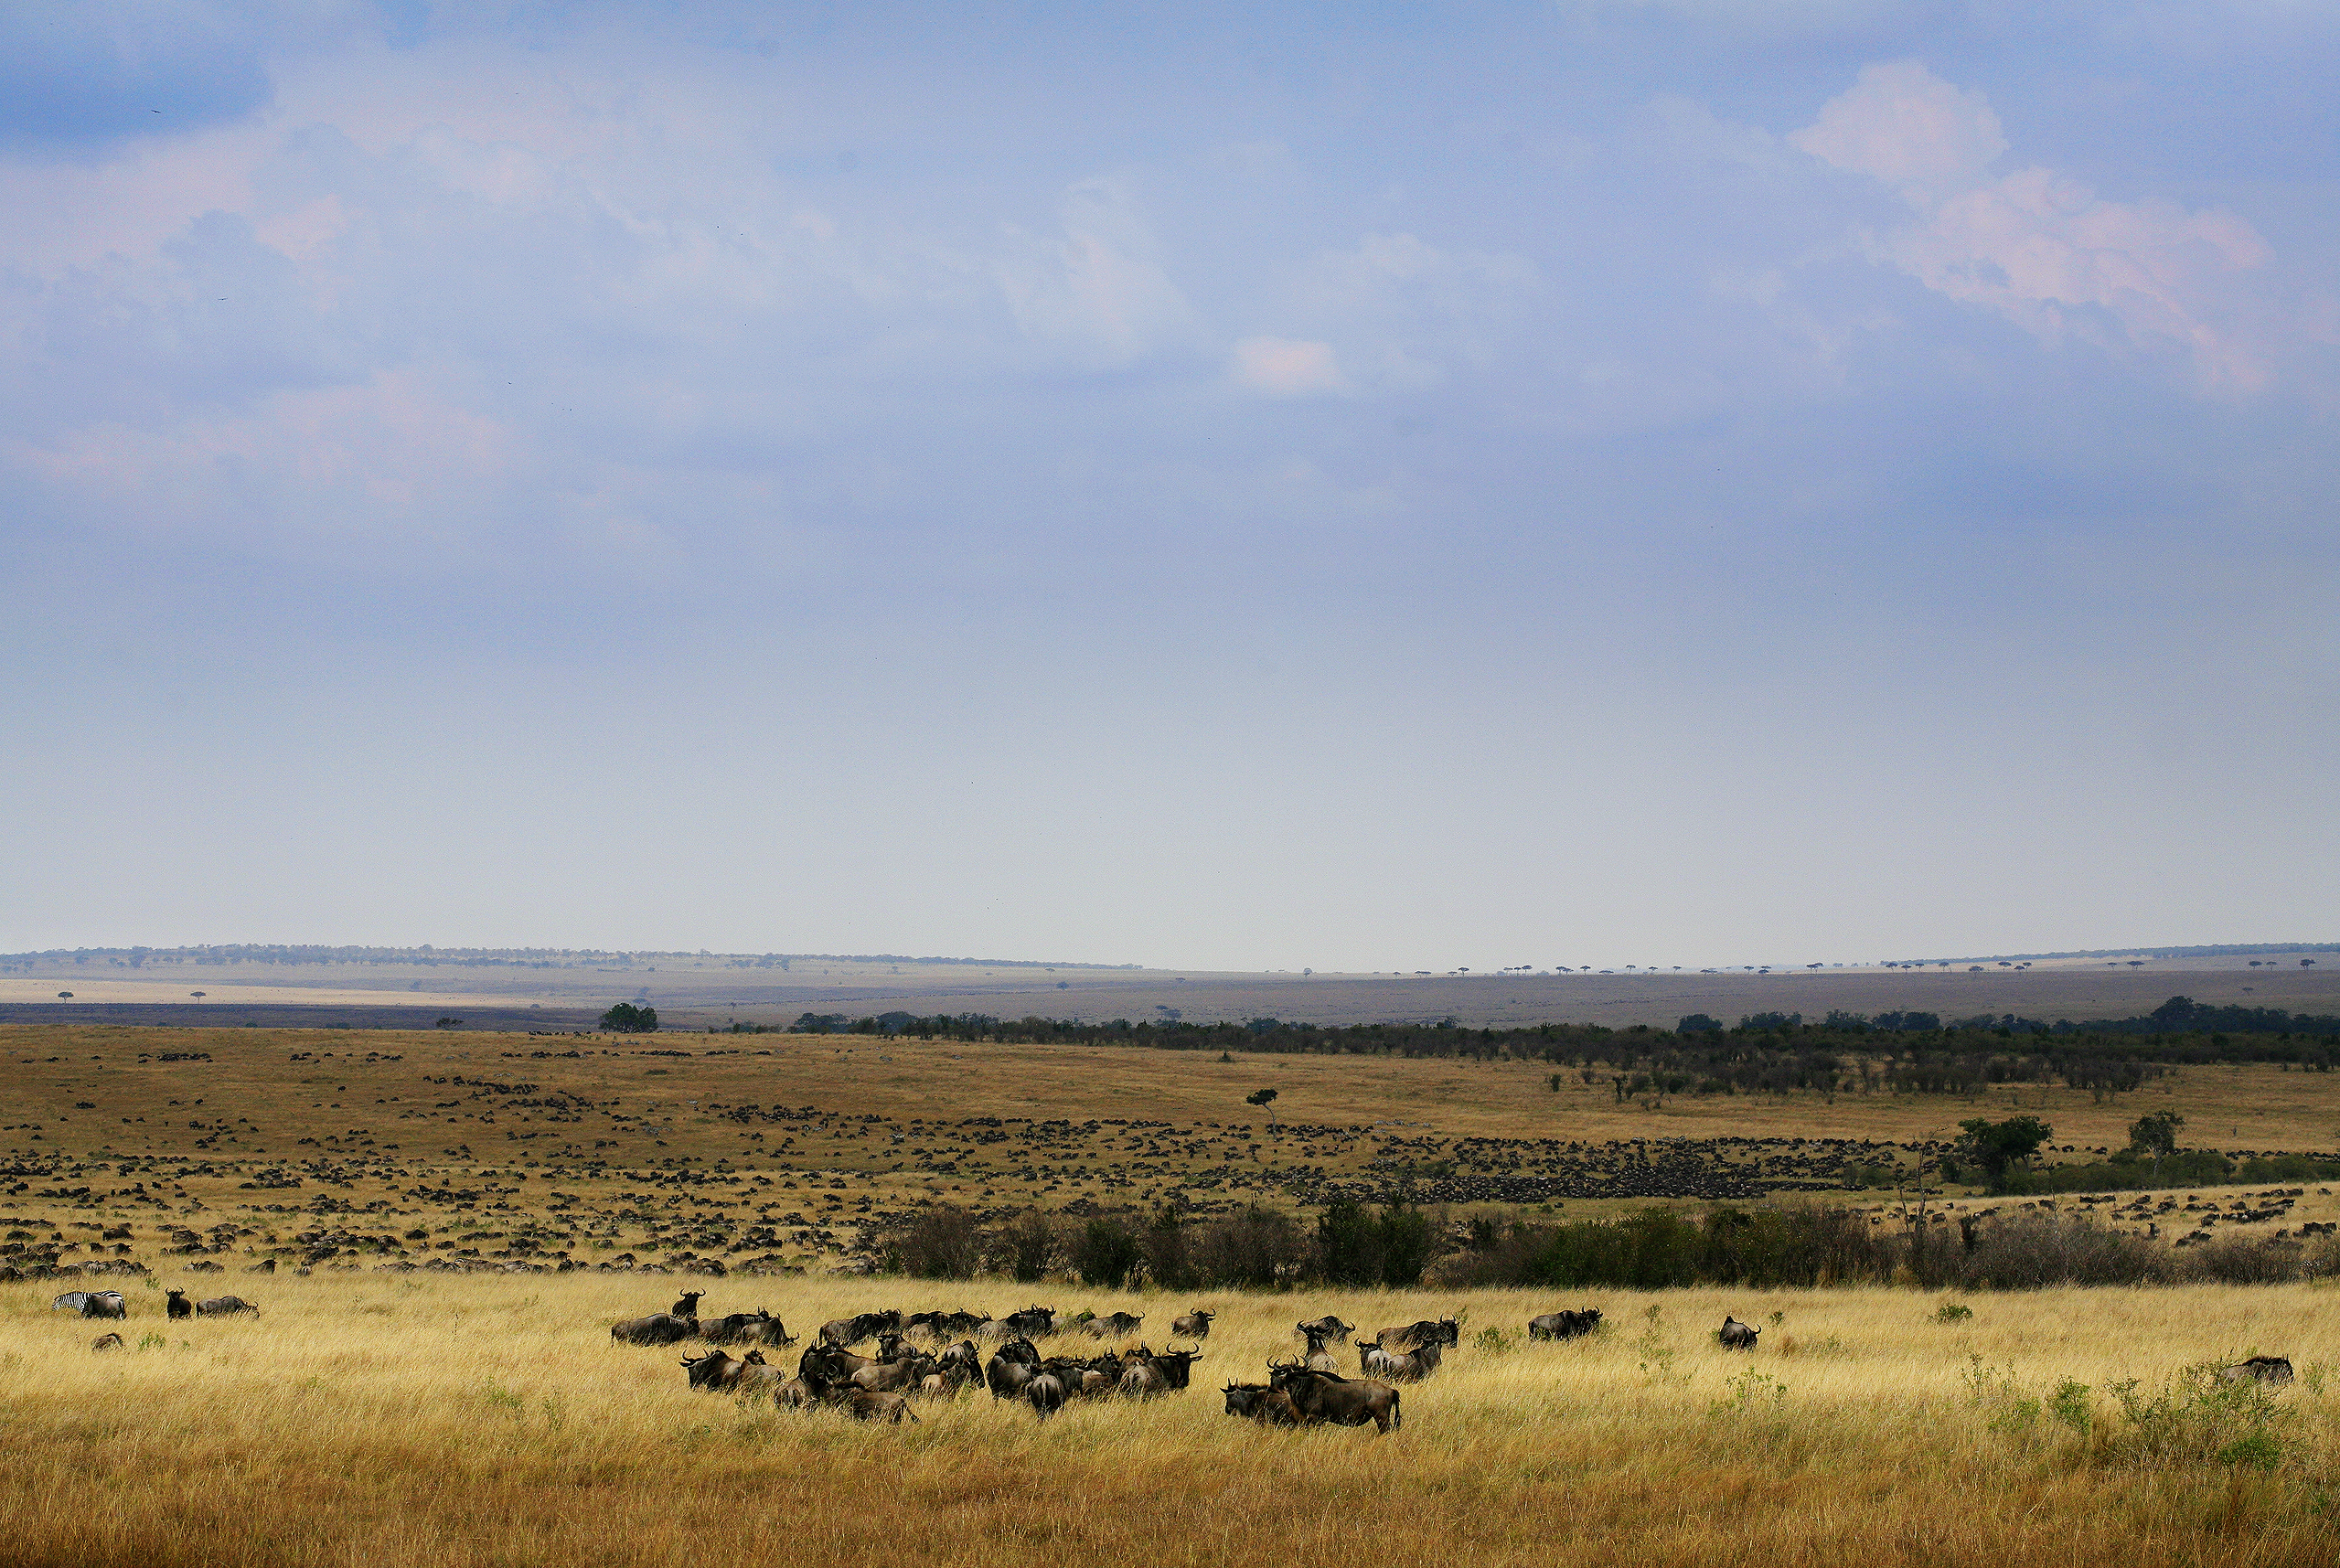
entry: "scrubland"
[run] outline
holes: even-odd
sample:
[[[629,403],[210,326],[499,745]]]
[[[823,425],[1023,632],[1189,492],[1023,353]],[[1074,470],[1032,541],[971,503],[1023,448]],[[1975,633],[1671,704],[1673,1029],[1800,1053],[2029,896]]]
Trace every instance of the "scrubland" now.
[[[1564,1299],[1511,1292],[1299,1293],[1189,1299],[979,1280],[964,1285],[801,1277],[704,1281],[710,1311],[768,1307],[807,1336],[825,1318],[880,1306],[1009,1310],[1028,1301],[1145,1313],[1148,1338],[1191,1304],[1221,1310],[1191,1391],[1150,1402],[1080,1403],[1047,1424],[978,1392],[923,1405],[917,1425],[878,1429],[687,1390],[678,1352],[614,1345],[609,1322],[664,1307],[682,1280],[645,1276],[323,1274],[227,1283],[259,1302],[261,1317],[166,1322],[158,1292],[130,1284],[131,1318],[106,1325],[48,1311],[51,1282],[0,1288],[0,1558],[86,1568],[186,1564],[819,1563],[1642,1563],[2271,1564],[2333,1562],[2340,1406],[2340,1300],[2320,1286],[2044,1291],[1950,1298],[1907,1290],[1607,1292]],[[1223,1415],[1218,1386],[1291,1350],[1290,1324],[1327,1309],[1372,1328],[1462,1311],[1462,1343],[1436,1379],[1405,1390],[1403,1430],[1266,1431]],[[2279,1391],[2188,1381],[2185,1368],[2256,1351],[2291,1356],[2302,1380]],[[1532,1312],[1592,1304],[1607,1314],[1601,1334],[1565,1345],[1524,1340]],[[1764,1329],[1753,1354],[1724,1353],[1711,1334],[1726,1311]],[[118,1327],[128,1348],[92,1354],[94,1334]]]

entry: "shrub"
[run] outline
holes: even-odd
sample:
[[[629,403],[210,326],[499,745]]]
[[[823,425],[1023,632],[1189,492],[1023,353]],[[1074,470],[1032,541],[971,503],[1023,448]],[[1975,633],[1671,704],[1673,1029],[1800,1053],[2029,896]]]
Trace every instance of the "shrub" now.
[[[1175,1212],[1167,1209],[1159,1213],[1138,1240],[1148,1279],[1159,1287],[1170,1289],[1188,1289],[1197,1285],[1188,1230]]]
[[[1059,1257],[1059,1237],[1055,1227],[1043,1213],[1029,1211],[1002,1225],[993,1237],[992,1251],[996,1264],[1020,1282],[1034,1282],[1042,1279]]]
[[[1127,1221],[1115,1217],[1101,1216],[1089,1219],[1073,1239],[1069,1262],[1087,1285],[1118,1289],[1143,1255],[1138,1234]]]
[[[2179,1464],[2217,1464],[2271,1471],[2281,1459],[2281,1431],[2289,1420],[2269,1386],[2249,1379],[2230,1382],[2221,1379],[2217,1362],[2188,1366],[2166,1385],[2151,1394],[2142,1393],[2136,1379],[2112,1384],[2108,1389],[2122,1408],[2123,1424],[2113,1439],[2112,1452],[2140,1467],[2162,1468]]]
[[[2272,1237],[2248,1237],[2237,1235],[2220,1238],[2194,1249],[2188,1261],[2191,1272],[2203,1278],[2226,1284],[2250,1285],[2290,1283],[2300,1278],[2303,1272],[2301,1253],[2294,1245]]]
[[[2041,1212],[1997,1219],[1981,1229],[1972,1250],[1931,1260],[1953,1277],[1941,1281],[1971,1288],[2016,1289],[2064,1285],[2099,1285],[2166,1283],[2177,1275],[2175,1261],[2157,1244],[2137,1236],[2108,1230],[2086,1217]]]
[[[1243,1213],[1194,1227],[1186,1243],[1197,1285],[1266,1288],[1288,1282],[1306,1272],[1311,1256],[1308,1240],[1288,1215],[1253,1206]]]
[[[982,1262],[981,1234],[974,1216],[957,1206],[947,1205],[926,1211],[886,1237],[881,1248],[881,1259],[887,1272],[929,1279],[972,1277]]]
[[[1418,1285],[1432,1254],[1433,1238],[1429,1219],[1418,1211],[1398,1206],[1386,1207],[1379,1217],[1370,1216],[1360,1205],[1344,1201],[1333,1203],[1319,1220],[1317,1237],[1320,1269],[1327,1281],[1341,1285],[1407,1286]]]

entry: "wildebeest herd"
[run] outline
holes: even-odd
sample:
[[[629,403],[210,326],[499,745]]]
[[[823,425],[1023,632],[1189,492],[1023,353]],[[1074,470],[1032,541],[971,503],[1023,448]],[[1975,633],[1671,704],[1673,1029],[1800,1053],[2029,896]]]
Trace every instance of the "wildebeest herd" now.
[[[1156,1350],[1145,1343],[1081,1355],[1043,1353],[1040,1341],[1075,1335],[1097,1340],[1135,1339],[1143,1328],[1143,1314],[1066,1314],[1037,1305],[997,1317],[978,1312],[873,1310],[824,1323],[798,1357],[794,1374],[767,1361],[763,1350],[798,1342],[767,1310],[701,1318],[701,1292],[689,1292],[665,1311],[613,1324],[613,1340],[636,1345],[672,1345],[687,1340],[748,1347],[743,1355],[716,1348],[681,1360],[689,1388],[705,1392],[770,1397],[783,1408],[839,1408],[860,1421],[916,1421],[911,1402],[982,1386],[995,1401],[1021,1401],[1042,1421],[1075,1401],[1151,1397],[1186,1391],[1216,1314],[1200,1307],[1172,1318],[1172,1334],[1196,1341],[1192,1348]],[[1331,1314],[1294,1325],[1298,1354],[1268,1361],[1266,1381],[1224,1384],[1225,1413],[1273,1425],[1370,1425],[1385,1434],[1402,1424],[1401,1384],[1429,1379],[1460,1339],[1461,1318],[1427,1319],[1388,1328],[1355,1341],[1357,1374],[1343,1373],[1330,1347],[1354,1332],[1354,1326]],[[1544,1315],[1528,1325],[1531,1339],[1573,1339],[1598,1328],[1600,1312],[1586,1309]]]

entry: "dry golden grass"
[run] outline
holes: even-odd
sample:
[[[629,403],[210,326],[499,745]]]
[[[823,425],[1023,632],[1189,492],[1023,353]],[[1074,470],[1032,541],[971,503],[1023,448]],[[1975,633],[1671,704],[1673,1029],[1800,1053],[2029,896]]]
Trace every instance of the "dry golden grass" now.
[[[614,1346],[608,1321],[664,1306],[671,1279],[323,1275],[238,1283],[262,1306],[260,1318],[166,1323],[157,1294],[133,1289],[126,1352],[91,1353],[96,1325],[45,1310],[49,1285],[0,1289],[0,1552],[10,1563],[340,1565],[833,1563],[1444,1563],[1953,1564],[2328,1564],[2340,1544],[2329,1517],[2340,1332],[2328,1293],[2306,1287],[2078,1292],[1970,1298],[1973,1317],[1947,1327],[1930,1317],[1940,1299],[1904,1291],[1597,1293],[1611,1329],[1569,1346],[1521,1343],[1526,1316],[1565,1303],[1515,1293],[1324,1293],[1226,1298],[1191,1392],[1145,1403],[1079,1404],[1049,1424],[979,1393],[923,1407],[918,1426],[880,1430],[687,1391],[675,1349]],[[1437,1379],[1405,1391],[1403,1431],[1263,1432],[1221,1414],[1218,1384],[1289,1349],[1292,1321],[1328,1309],[1371,1328],[1465,1308],[1465,1343]],[[2183,1363],[2257,1349],[2291,1355],[2308,1377],[2277,1395],[2272,1471],[2195,1452],[2147,1461],[2106,1387],[2122,1378],[2159,1386]],[[1044,1286],[767,1279],[715,1283],[709,1308],[772,1307],[796,1328],[869,1306],[1127,1307],[1159,1326],[1189,1301]],[[2089,1434],[2024,1404],[2067,1381],[2088,1384]],[[1710,1339],[1726,1310],[1766,1329],[1754,1356],[1726,1356]],[[1476,1340],[1487,1326],[1508,1330],[1501,1351]]]

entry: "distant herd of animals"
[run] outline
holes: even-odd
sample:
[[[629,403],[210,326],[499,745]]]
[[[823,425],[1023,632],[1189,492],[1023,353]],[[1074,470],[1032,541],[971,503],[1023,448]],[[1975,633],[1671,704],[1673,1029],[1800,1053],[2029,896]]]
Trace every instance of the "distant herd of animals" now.
[[[1146,1345],[1087,1356],[1042,1355],[1036,1340],[1076,1333],[1096,1340],[1133,1338],[1145,1317],[1124,1312],[1069,1316],[1035,1305],[997,1318],[974,1312],[874,1310],[825,1323],[800,1355],[794,1376],[766,1362],[762,1351],[799,1343],[767,1309],[701,1318],[702,1292],[685,1292],[667,1311],[614,1323],[610,1335],[621,1344],[661,1346],[696,1339],[710,1345],[749,1347],[742,1356],[719,1348],[680,1360],[690,1389],[771,1398],[783,1408],[839,1408],[858,1420],[896,1424],[917,1419],[908,1402],[982,1384],[995,1400],[1021,1400],[1043,1420],[1075,1400],[1117,1396],[1140,1398],[1185,1391],[1215,1314],[1199,1307],[1171,1318],[1170,1333],[1197,1341],[1194,1349],[1155,1351]],[[1461,1318],[1423,1319],[1357,1339],[1358,1375],[1344,1375],[1330,1347],[1355,1331],[1352,1325],[1330,1314],[1294,1325],[1298,1354],[1268,1362],[1266,1382],[1229,1382],[1223,1387],[1225,1413],[1276,1426],[1373,1425],[1380,1435],[1402,1425],[1400,1384],[1424,1381],[1438,1371],[1446,1350],[1459,1344]],[[1590,1335],[1601,1326],[1598,1308],[1543,1313],[1525,1325],[1530,1340],[1565,1341]],[[258,1315],[256,1305],[232,1295],[190,1302],[181,1288],[166,1291],[166,1314],[171,1319]],[[55,1298],[52,1308],[94,1318],[127,1318],[127,1301],[120,1291],[70,1291]],[[2220,1370],[2223,1380],[2287,1385],[2295,1380],[2288,1357],[2255,1356]],[[1725,1350],[1756,1350],[1760,1330],[1727,1314],[1715,1339]],[[94,1351],[123,1349],[122,1335],[108,1331],[92,1343]],[[875,1355],[862,1356],[851,1348],[874,1339]],[[978,1343],[997,1346],[987,1362]]]

